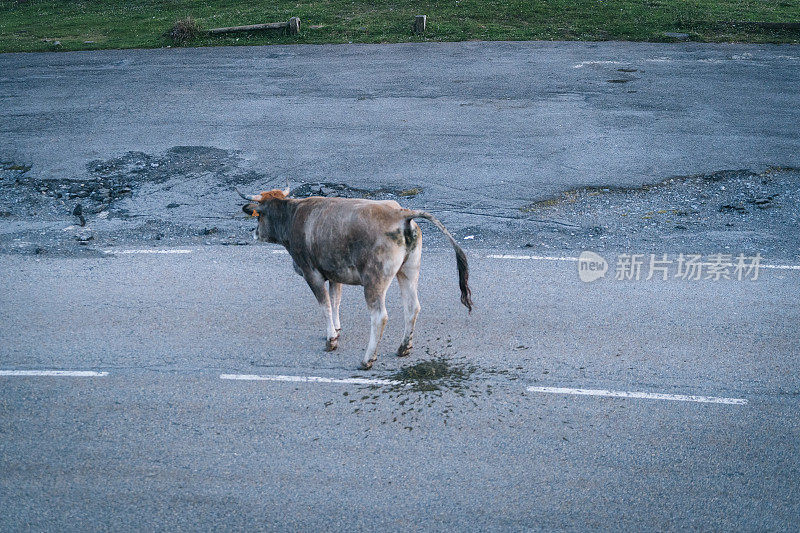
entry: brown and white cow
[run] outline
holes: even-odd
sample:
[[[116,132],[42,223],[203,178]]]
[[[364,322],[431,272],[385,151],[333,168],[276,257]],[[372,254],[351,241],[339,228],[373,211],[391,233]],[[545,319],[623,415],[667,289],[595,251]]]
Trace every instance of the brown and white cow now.
[[[462,304],[472,311],[471,292],[468,285],[468,267],[466,255],[443,224],[427,212],[404,209],[395,201],[317,197],[298,199],[288,198],[289,190],[272,190],[251,196],[236,192],[250,202],[242,208],[245,213],[258,217],[255,240],[283,245],[294,260],[294,268],[307,282],[321,306],[327,321],[326,351],[337,349],[340,330],[339,309],[343,284],[364,286],[364,294],[371,318],[370,338],[362,363],[363,369],[370,369],[377,356],[377,348],[387,321],[385,295],[392,280],[396,278],[400,288],[405,318],[405,330],[403,340],[397,352],[397,356],[407,356],[411,352],[413,331],[420,308],[417,292],[421,255],[421,231],[414,219],[427,219],[446,235],[455,250]]]

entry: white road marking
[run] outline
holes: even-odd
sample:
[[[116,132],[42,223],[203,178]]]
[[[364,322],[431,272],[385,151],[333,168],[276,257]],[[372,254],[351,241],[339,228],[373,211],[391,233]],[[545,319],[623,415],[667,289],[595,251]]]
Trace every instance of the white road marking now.
[[[348,384],[373,385],[393,385],[398,384],[401,382],[391,380],[360,378],[330,378],[314,376],[271,375],[226,374],[221,374],[219,379],[228,380],[265,381],[290,382],[323,383]]]
[[[575,257],[542,256],[530,255],[521,255],[499,254],[492,254],[485,256],[490,259],[502,259],[525,260],[537,260],[560,261],[566,261],[577,262],[579,258]]]
[[[524,260],[556,261],[575,262],[580,260],[576,257],[551,256],[529,255],[501,254],[490,254],[485,257],[491,259]],[[112,250],[104,250],[104,254],[187,254],[192,253],[192,250],[186,249],[140,249]],[[759,264],[760,268],[771,269],[792,270],[796,270],[800,271],[800,265],[766,264]],[[289,253],[284,249],[274,249],[270,253],[284,255]]]
[[[104,250],[103,252],[107,254],[187,254],[192,253],[192,250],[186,249],[129,249],[125,250]]]
[[[691,395],[687,395],[641,392],[633,391],[620,391],[596,389],[585,389],[550,387],[533,387],[527,387],[526,391],[533,392],[596,396],[666,400],[705,403],[729,404],[738,405],[747,405],[748,401],[744,399]],[[221,374],[219,379],[228,380],[290,382],[303,383],[347,384],[370,385],[397,385],[403,382],[393,380],[360,378],[330,378],[315,376],[232,374]]]
[[[748,401],[743,399],[690,395],[656,393],[629,391],[620,391],[597,389],[585,389],[550,387],[528,387],[526,391],[534,392],[578,395],[599,396],[625,398],[650,399],[693,402],[743,405],[747,405]]]
[[[29,376],[76,377],[98,377],[107,376],[109,372],[82,371],[50,370],[0,370],[0,376]]]
[[[579,261],[579,258],[575,257],[546,256],[528,255],[498,254],[490,254],[485,257],[491,259],[529,260],[563,261],[574,262]],[[771,269],[794,270],[800,270],[800,265],[767,264],[759,264],[759,268]]]
[[[759,266],[762,268],[773,269],[796,270],[800,270],[800,265],[783,265],[777,264],[779,265],[767,264],[763,264]]]
[[[585,66],[606,65],[616,65],[621,63],[618,61],[608,61],[610,60],[602,61],[597,60],[593,61],[584,61],[580,63],[573,65],[573,68],[577,69]]]

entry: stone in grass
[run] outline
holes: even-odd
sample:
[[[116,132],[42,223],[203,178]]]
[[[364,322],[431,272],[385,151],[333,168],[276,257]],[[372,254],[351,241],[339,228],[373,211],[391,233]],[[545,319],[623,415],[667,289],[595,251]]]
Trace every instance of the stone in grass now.
[[[686,33],[674,32],[664,32],[663,35],[670,38],[678,40],[689,40],[690,35]]]

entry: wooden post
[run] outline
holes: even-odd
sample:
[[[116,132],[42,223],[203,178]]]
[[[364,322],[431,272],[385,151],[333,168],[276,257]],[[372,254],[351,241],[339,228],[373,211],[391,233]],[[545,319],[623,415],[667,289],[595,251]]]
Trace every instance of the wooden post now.
[[[423,34],[426,29],[426,15],[416,15],[413,25],[413,30],[415,34]]]
[[[297,17],[293,17],[288,20],[289,28],[289,32],[291,35],[295,35],[299,34],[300,30],[300,19]]]

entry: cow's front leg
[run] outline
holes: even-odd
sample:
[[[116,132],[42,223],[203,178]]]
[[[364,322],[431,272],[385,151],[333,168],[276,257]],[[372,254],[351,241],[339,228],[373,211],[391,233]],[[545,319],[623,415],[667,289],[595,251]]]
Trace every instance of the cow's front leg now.
[[[337,335],[341,332],[341,328],[339,312],[342,295],[342,284],[334,281],[329,281],[329,289],[331,301],[334,327]]]
[[[390,283],[382,283],[379,285],[365,285],[365,297],[370,314],[371,322],[370,338],[362,363],[362,368],[366,370],[370,369],[377,358],[377,348],[387,322],[388,316],[385,305],[385,295]]]
[[[312,290],[326,318],[326,351],[334,351],[338,346],[338,333],[334,325],[331,304],[331,300],[325,282],[326,281],[319,272],[313,271],[312,272],[304,273],[304,277]]]

